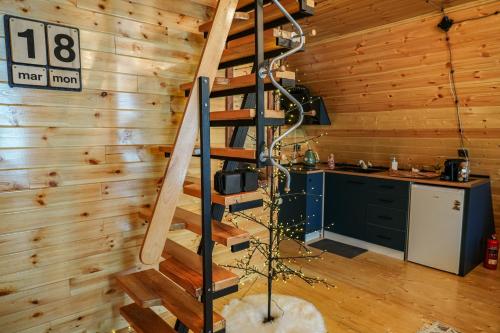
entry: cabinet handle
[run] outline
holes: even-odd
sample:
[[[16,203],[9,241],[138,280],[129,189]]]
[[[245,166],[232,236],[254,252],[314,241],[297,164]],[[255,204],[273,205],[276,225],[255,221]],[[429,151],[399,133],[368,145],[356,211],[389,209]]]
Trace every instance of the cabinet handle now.
[[[380,188],[389,189],[393,189],[396,188],[392,185],[379,185]]]
[[[383,199],[379,198],[378,200],[381,202],[388,203],[392,203],[395,201],[393,200],[387,199]]]
[[[387,216],[383,215],[379,215],[378,218],[385,220],[391,220],[394,218]]]
[[[381,239],[387,240],[391,240],[393,238],[383,235],[377,234],[377,237]]]
[[[362,185],[366,183],[359,181],[349,180],[348,183],[353,184],[355,184]]]

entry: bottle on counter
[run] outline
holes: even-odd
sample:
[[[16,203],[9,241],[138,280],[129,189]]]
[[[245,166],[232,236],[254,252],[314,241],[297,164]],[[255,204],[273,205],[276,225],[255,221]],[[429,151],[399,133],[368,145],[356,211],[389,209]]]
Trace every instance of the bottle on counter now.
[[[329,155],[328,161],[328,165],[329,169],[335,169],[335,157],[333,153]]]
[[[397,162],[396,157],[393,157],[391,163],[391,170],[393,171],[397,171],[398,169],[398,160]]]

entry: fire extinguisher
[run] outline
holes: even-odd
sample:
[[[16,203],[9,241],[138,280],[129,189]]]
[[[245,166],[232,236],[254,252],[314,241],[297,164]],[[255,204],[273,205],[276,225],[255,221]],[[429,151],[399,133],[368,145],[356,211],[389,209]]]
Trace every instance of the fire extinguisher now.
[[[499,242],[496,236],[496,234],[494,234],[487,240],[486,255],[484,261],[484,267],[488,269],[496,270],[498,265],[498,260]]]

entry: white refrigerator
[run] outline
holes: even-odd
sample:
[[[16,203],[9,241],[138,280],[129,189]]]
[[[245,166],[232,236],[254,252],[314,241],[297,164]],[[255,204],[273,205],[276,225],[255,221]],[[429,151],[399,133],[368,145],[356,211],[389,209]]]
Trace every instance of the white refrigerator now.
[[[459,273],[462,231],[465,190],[416,184],[412,184],[411,189],[410,216],[407,260],[413,262],[445,271],[457,274]]]

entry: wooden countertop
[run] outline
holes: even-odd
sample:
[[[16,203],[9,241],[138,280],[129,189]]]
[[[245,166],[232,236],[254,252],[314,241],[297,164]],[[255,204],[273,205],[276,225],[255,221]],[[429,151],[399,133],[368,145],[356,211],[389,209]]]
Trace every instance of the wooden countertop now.
[[[489,178],[472,177],[469,181],[464,183],[460,182],[453,182],[440,180],[439,178],[433,178],[429,179],[400,177],[392,175],[388,171],[384,171],[372,173],[362,173],[356,172],[344,171],[330,170],[327,166],[321,165],[316,169],[310,170],[299,168],[294,168],[289,171],[299,173],[311,174],[320,173],[332,173],[350,175],[367,177],[392,180],[405,181],[414,183],[441,186],[451,187],[456,188],[470,188],[490,182]]]

